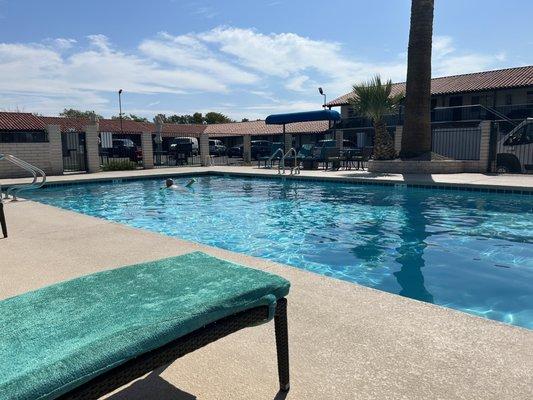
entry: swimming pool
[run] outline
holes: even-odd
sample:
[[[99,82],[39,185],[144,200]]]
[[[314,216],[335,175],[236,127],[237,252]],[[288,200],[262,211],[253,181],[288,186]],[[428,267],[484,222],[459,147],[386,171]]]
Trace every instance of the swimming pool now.
[[[260,257],[415,299],[441,305],[499,321],[533,329],[533,196],[422,189],[399,187],[269,179],[235,178],[215,176],[200,176],[192,191],[160,190],[163,180],[143,180],[67,186],[53,186],[24,195],[34,200],[82,213],[161,233]],[[189,178],[178,178],[175,183],[182,186]]]

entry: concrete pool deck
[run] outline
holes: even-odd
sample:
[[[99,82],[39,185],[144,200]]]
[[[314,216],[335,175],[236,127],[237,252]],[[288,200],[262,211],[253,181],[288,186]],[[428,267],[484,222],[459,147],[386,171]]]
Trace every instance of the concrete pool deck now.
[[[346,182],[372,182],[386,184],[406,184],[432,186],[445,186],[500,190],[514,190],[524,192],[533,193],[533,175],[515,174],[500,175],[473,173],[447,174],[385,174],[371,173],[362,170],[336,171],[313,170],[309,171],[302,170],[300,174],[294,176],[301,179],[315,179]],[[277,168],[270,169],[260,168],[256,166],[215,166],[211,167],[189,167],[161,168],[142,170],[103,172],[88,174],[72,174],[47,177],[47,183],[90,182],[117,179],[140,178],[163,178],[174,175],[201,174],[227,174],[251,176],[270,176],[291,178],[288,169],[285,175],[278,175]],[[0,179],[0,185],[5,186],[29,182],[29,178],[18,178],[16,179]]]
[[[260,259],[152,233],[30,201],[7,202],[5,206],[10,236],[0,240],[2,275],[0,282],[0,298],[5,298],[60,281],[102,270],[200,250],[231,261],[276,273],[290,279],[292,286],[289,301],[289,321],[291,368],[291,389],[286,399],[532,399],[533,392],[533,331],[478,318],[464,313],[420,302]],[[277,392],[277,375],[273,323],[243,330],[184,357],[163,370],[148,375],[110,396],[112,400],[154,398],[166,400],[219,399],[284,399]]]

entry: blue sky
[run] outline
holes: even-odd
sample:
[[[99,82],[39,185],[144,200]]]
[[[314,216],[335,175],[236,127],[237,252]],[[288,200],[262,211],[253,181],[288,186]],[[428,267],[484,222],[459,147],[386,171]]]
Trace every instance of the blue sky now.
[[[123,88],[123,112],[139,114],[151,118],[159,112],[183,114],[196,112],[219,111],[233,118],[263,118],[270,113],[318,109],[322,100],[316,89],[321,85],[330,99],[348,92],[353,84],[379,73],[385,78],[402,81],[405,76],[410,0],[354,0],[340,1],[290,0],[240,1],[116,0],[112,1],[0,0],[0,110],[18,110],[56,116],[63,108],[93,109],[105,116],[117,114],[117,90]],[[438,76],[533,64],[533,41],[530,28],[533,2],[529,0],[436,0],[434,30],[433,75]]]

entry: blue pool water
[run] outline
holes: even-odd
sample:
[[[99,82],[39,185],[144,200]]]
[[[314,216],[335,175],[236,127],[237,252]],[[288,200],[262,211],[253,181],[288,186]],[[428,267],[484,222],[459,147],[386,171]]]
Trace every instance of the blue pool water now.
[[[326,275],[412,298],[449,307],[480,316],[533,329],[533,196],[508,195],[459,191],[450,191],[302,181],[289,181],[198,176],[194,191],[160,190],[163,180],[145,180],[45,188],[27,195],[35,200],[82,213],[165,234],[269,259]],[[184,184],[188,178],[176,179],[178,185]]]

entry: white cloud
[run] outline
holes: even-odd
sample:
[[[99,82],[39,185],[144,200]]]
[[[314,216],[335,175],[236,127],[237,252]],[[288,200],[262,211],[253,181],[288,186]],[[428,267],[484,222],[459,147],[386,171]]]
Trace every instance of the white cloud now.
[[[469,73],[492,69],[501,67],[506,58],[505,52],[498,52],[494,54],[485,54],[473,52],[461,51],[457,50],[454,46],[454,42],[452,37],[435,35],[433,39],[432,60],[432,71],[434,77]]]
[[[301,75],[290,79],[285,85],[286,88],[295,91],[302,92],[306,90],[308,85],[304,85],[309,81],[309,77],[305,75]]]
[[[196,35],[202,40],[218,47],[220,51],[238,59],[241,64],[260,73],[286,80],[289,86],[298,87],[296,79],[303,74],[317,74],[322,78],[323,86],[329,90],[335,92],[344,91],[357,81],[363,80],[377,73],[395,80],[402,79],[405,75],[405,64],[403,60],[393,60],[387,63],[373,63],[361,61],[347,54],[340,43],[312,39],[292,33],[264,34],[251,29],[244,29],[228,27],[219,27],[212,30]]]
[[[116,48],[106,36],[100,34],[90,35],[81,43],[71,38],[46,39],[39,43],[0,43],[0,107],[21,107],[40,112],[55,113],[65,107],[78,107],[114,113],[114,95],[120,87],[127,93],[160,95],[157,99],[141,100],[131,107],[153,114],[156,105],[162,108],[174,108],[177,100],[193,94],[196,99],[195,109],[219,110],[235,117],[239,115],[252,118],[280,111],[298,111],[318,108],[321,100],[315,87],[322,86],[330,99],[349,91],[352,84],[365,80],[378,73],[384,78],[399,82],[406,78],[406,53],[394,56],[387,62],[377,62],[352,56],[341,43],[304,37],[294,33],[260,33],[255,30],[230,27],[218,27],[208,31],[178,35],[163,33],[141,41],[135,50],[127,52]],[[458,50],[451,37],[435,35],[433,50],[433,70],[435,76],[477,71],[500,67],[506,58],[503,52],[488,54]],[[238,110],[230,110],[230,103]]]
[[[153,39],[145,40],[140,44],[139,48],[143,54],[156,61],[167,63],[173,66],[191,68],[205,72],[215,77],[217,81],[227,83],[250,84],[259,80],[258,76],[234,65],[215,54],[202,42],[192,34],[188,35],[172,36],[166,33],[161,33],[157,39]]]
[[[45,44],[46,43],[53,47],[57,48],[59,50],[64,50],[69,49],[74,46],[77,42],[75,39],[69,38],[51,38],[43,40]]]

